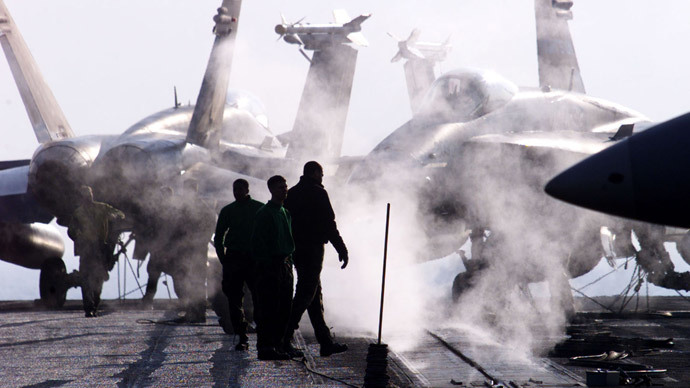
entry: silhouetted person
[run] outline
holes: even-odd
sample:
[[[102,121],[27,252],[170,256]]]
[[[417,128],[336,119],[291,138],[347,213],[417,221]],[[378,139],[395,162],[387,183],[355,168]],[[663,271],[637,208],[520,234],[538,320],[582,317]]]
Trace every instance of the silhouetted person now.
[[[228,300],[231,321],[233,332],[239,336],[239,342],[236,346],[236,350],[246,350],[248,346],[247,328],[248,324],[243,310],[244,288],[245,283],[252,295],[252,300],[255,300],[254,293],[254,262],[251,257],[251,235],[255,217],[257,212],[264,204],[251,198],[249,194],[249,183],[243,179],[238,179],[233,182],[233,193],[235,201],[222,208],[219,214],[214,235],[214,245],[223,269],[222,288]],[[220,321],[221,325],[227,333],[226,322]]]
[[[291,228],[291,220],[289,212],[282,206],[287,194],[287,184],[283,176],[272,176],[267,183],[272,198],[256,213],[253,231],[251,239],[252,255],[256,265],[255,304],[256,308],[255,317],[257,324],[257,341],[258,359],[263,360],[283,360],[291,358],[281,348],[281,343],[286,331],[288,320],[290,315],[293,287],[293,280],[291,256],[294,250],[294,245]]]
[[[300,182],[289,190],[284,207],[289,210],[292,217],[292,224],[295,247],[293,259],[297,274],[297,282],[292,311],[284,341],[286,349],[293,348],[291,344],[293,335],[305,310],[307,311],[317,339],[320,345],[320,356],[325,356],[346,351],[347,345],[334,342],[330,330],[325,322],[320,275],[323,266],[324,244],[330,241],[338,253],[343,269],[348,265],[348,251],[338,231],[333,210],[327,193],[322,184],[323,169],[315,160],[305,163]]]
[[[114,247],[113,236],[111,229],[111,223],[117,219],[124,219],[125,215],[117,209],[107,204],[94,201],[92,189],[87,186],[82,186],[79,192],[81,204],[74,212],[68,227],[68,235],[74,242],[74,252],[80,257],[79,270],[81,283],[83,306],[86,317],[96,317],[100,301],[100,296],[103,284],[108,278],[108,273],[114,264],[113,251]]]

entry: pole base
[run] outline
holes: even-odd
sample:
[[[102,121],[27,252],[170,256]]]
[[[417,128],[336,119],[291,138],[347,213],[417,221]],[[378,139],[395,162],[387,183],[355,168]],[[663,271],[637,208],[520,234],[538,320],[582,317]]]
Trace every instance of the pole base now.
[[[388,386],[389,378],[387,374],[387,366],[388,348],[387,344],[370,344],[368,349],[367,360],[367,366],[365,371],[364,384],[364,388],[382,388]]]

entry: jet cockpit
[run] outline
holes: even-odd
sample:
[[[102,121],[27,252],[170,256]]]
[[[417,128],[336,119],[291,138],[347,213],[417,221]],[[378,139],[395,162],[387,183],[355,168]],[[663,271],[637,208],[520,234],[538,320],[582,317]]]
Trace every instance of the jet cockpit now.
[[[482,116],[503,106],[509,102],[518,91],[518,87],[514,84],[496,73],[491,71],[471,69],[459,69],[447,73],[440,77],[433,83],[422,104],[419,115],[447,122],[467,122]]]

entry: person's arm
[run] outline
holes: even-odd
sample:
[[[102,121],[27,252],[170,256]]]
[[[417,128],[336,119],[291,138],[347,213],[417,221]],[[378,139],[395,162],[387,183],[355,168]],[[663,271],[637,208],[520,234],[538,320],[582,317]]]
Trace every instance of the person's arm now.
[[[226,208],[223,208],[220,213],[217,221],[213,240],[214,244],[215,250],[221,262],[225,259],[224,238],[227,231],[228,231],[227,212]]]
[[[342,264],[341,269],[343,269],[349,264],[349,256],[347,248],[337,228],[334,211],[333,210],[327,192],[324,191],[324,196],[321,200],[321,209],[320,214],[323,214],[323,223],[326,230],[326,236],[328,240],[333,246],[337,252],[339,257],[339,260]]]
[[[123,212],[116,208],[108,204],[104,204],[107,206],[108,213],[108,217],[110,220],[125,219],[125,215]]]

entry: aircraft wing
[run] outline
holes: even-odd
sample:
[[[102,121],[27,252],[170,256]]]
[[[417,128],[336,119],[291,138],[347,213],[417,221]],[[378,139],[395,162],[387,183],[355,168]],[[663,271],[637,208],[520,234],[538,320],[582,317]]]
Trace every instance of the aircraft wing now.
[[[565,90],[574,92],[585,93],[585,90],[567,21],[573,16],[570,10],[573,1],[557,0],[535,0],[538,62],[540,87]]]
[[[469,139],[467,143],[476,143],[497,145],[505,145],[518,147],[547,149],[577,154],[588,155],[594,154],[606,148],[612,144],[609,140],[608,134],[587,132],[567,131],[557,131],[555,132],[527,132],[500,134],[494,134],[479,136]]]
[[[21,34],[15,24],[4,2],[0,0],[0,44],[3,49],[37,139],[41,143],[75,136],[54,96],[45,81]]]
[[[216,23],[214,30],[216,36],[198,97],[187,134],[187,142],[211,149],[218,148],[220,140],[220,133],[229,80],[241,6],[241,0],[224,0],[222,5],[214,19]]]

